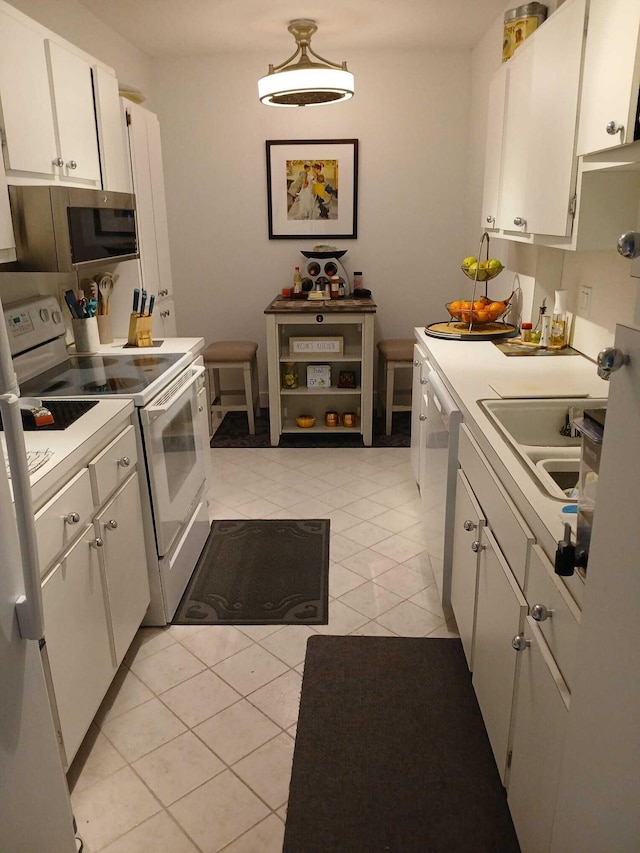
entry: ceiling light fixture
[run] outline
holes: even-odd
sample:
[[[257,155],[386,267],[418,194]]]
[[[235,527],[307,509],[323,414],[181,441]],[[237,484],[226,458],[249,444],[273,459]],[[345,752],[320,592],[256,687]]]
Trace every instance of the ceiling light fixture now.
[[[336,64],[321,57],[310,48],[311,37],[318,30],[315,21],[307,19],[296,19],[289,24],[288,29],[298,43],[294,54],[278,66],[270,65],[268,75],[258,80],[259,98],[262,103],[267,105],[289,107],[322,105],[352,98],[354,91],[354,75],[348,71],[346,62]],[[310,60],[309,54],[319,61]],[[298,62],[290,64],[299,56]]]

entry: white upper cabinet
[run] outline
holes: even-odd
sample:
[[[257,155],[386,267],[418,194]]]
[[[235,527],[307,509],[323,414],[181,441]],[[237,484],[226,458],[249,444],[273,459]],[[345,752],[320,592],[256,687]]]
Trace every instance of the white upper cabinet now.
[[[126,191],[130,185],[122,129],[117,81],[113,71],[0,0],[0,112],[4,163],[10,183],[55,183]]]
[[[0,263],[12,261],[16,260],[15,244],[8,193],[8,188],[3,164],[0,158]]]
[[[488,101],[488,116],[486,142],[482,216],[481,227],[486,230],[496,229],[497,225],[497,216],[500,192],[505,100],[506,94],[507,68],[503,65],[493,77],[489,86]]]
[[[571,234],[572,218],[570,207],[575,188],[577,165],[575,147],[586,0],[567,0],[564,4],[534,33],[509,62],[506,92],[506,104],[498,226],[506,231],[567,237]]]
[[[577,155],[583,155],[633,142],[640,85],[640,3],[636,0],[591,0],[586,44]]]

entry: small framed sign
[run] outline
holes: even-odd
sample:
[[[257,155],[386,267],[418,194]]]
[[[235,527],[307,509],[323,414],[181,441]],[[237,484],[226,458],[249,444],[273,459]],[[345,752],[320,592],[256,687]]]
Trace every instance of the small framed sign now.
[[[343,336],[338,336],[333,337],[329,336],[319,338],[315,337],[295,337],[293,336],[289,338],[289,355],[314,354],[342,354],[343,350]]]

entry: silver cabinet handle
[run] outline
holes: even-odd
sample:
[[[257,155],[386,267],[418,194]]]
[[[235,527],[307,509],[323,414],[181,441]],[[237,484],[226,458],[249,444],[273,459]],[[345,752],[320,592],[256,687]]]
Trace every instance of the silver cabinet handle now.
[[[106,527],[110,529],[114,530],[118,528],[118,522],[116,519],[112,519],[107,522]]]
[[[62,157],[57,157],[52,161],[52,165],[56,166],[57,167],[61,167],[64,165],[64,161]]]
[[[77,162],[73,160],[69,160],[66,165],[69,169],[74,170],[77,168]]]
[[[80,514],[77,512],[70,512],[66,517],[65,515],[64,521],[68,524],[75,524],[79,523],[80,519]]]
[[[428,379],[423,378],[420,380],[420,384],[423,385],[427,385],[428,383]]]
[[[607,134],[611,135],[615,135],[624,131],[624,125],[619,124],[614,120],[610,120],[606,126],[606,130]]]
[[[479,540],[475,540],[471,545],[471,549],[474,553],[478,553],[482,551],[486,546],[482,545],[480,541]]]
[[[531,615],[534,620],[538,622],[542,622],[545,621],[552,616],[553,610],[548,610],[546,606],[541,604],[534,604],[531,609]]]
[[[468,519],[464,521],[463,525],[463,529],[468,532],[469,532],[475,529],[477,525],[471,520]]]
[[[119,459],[117,464],[122,467],[126,468],[130,466],[131,462],[130,458],[126,456],[124,456]]]
[[[609,380],[612,373],[618,370],[623,366],[629,363],[629,356],[618,349],[614,347],[606,347],[599,352],[597,358],[597,370],[598,376],[605,380]]]
[[[103,547],[104,543],[103,539],[99,537],[98,537],[90,543],[92,547],[99,548]]]
[[[420,365],[420,362],[418,360],[414,360],[413,364],[415,365],[413,366],[417,366],[416,367]]]
[[[427,416],[422,414],[418,416],[420,421],[425,421],[427,420]]]
[[[200,404],[198,407],[198,411],[201,412],[203,411],[203,408]]]
[[[526,639],[524,635],[518,634],[513,637],[512,641],[512,645],[513,649],[519,652],[524,650],[531,645],[530,641]]]
[[[626,232],[618,238],[617,245],[617,250],[619,254],[628,259],[633,259],[640,256],[640,233],[636,232]]]
[[[519,216],[514,218],[513,223],[515,225],[518,227],[525,226],[526,224],[526,220],[522,217]]]
[[[489,224],[491,224],[495,222],[495,217],[491,215],[487,215],[486,218],[486,222]]]

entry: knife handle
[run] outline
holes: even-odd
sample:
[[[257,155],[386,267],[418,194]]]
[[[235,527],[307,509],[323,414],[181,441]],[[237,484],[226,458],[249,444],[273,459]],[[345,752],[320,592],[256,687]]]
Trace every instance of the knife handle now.
[[[133,295],[133,313],[138,313],[138,309],[140,296],[140,288],[134,288]]]
[[[142,289],[142,295],[140,307],[140,316],[144,316],[147,297],[147,293],[146,289]]]
[[[156,295],[152,294],[149,300],[149,304],[148,315],[151,316],[153,311],[155,300],[155,296]]]

